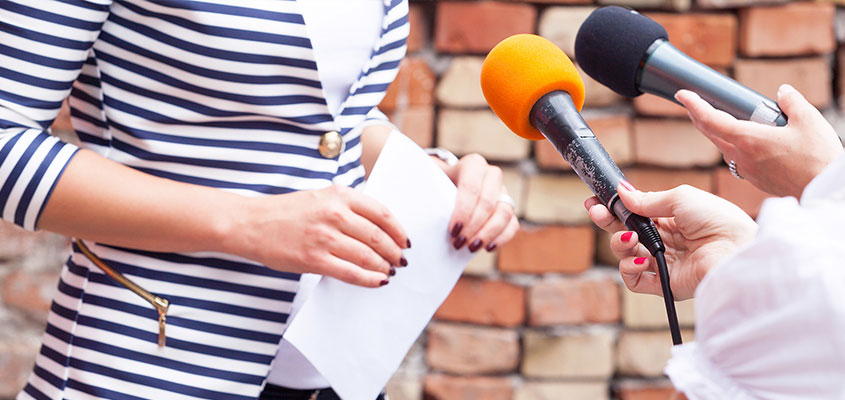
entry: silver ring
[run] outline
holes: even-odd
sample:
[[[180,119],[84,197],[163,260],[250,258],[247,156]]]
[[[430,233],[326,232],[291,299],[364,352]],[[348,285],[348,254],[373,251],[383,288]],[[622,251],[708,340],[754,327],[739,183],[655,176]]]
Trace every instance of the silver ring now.
[[[504,203],[508,205],[513,209],[515,209],[515,204],[513,198],[511,197],[507,194],[506,193],[502,193],[499,197],[497,201],[498,202]]]
[[[738,173],[736,163],[734,160],[730,160],[728,166],[729,172],[736,178],[741,180],[745,179]]]

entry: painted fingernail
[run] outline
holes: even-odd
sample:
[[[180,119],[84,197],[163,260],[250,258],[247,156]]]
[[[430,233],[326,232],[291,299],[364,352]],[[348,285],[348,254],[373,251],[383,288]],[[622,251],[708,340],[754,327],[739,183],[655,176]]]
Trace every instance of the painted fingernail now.
[[[462,236],[459,236],[454,242],[453,244],[455,249],[460,249],[466,242],[466,237]]]
[[[639,258],[635,258],[634,261],[635,264],[640,265],[644,264],[647,259],[647,257],[637,257]]]
[[[633,232],[627,232],[621,235],[621,240],[624,242],[629,242],[633,234]]]
[[[482,246],[482,241],[479,239],[477,239],[471,243],[468,248],[469,248],[470,252],[474,253],[475,252]]]
[[[394,276],[396,274],[396,270],[392,265],[389,270],[389,276]]]
[[[456,238],[460,233],[463,227],[463,225],[461,222],[457,222],[453,227],[451,231],[451,237]]]
[[[497,248],[497,244],[495,243],[491,243],[487,245],[486,250],[487,252],[491,252],[495,250]]]
[[[384,286],[388,284],[389,282],[390,281],[386,279],[384,280],[383,280],[379,282],[379,286]]]
[[[629,191],[634,191],[635,189],[631,183],[624,179],[623,179],[619,181],[623,187]]]
[[[406,267],[408,264],[408,263],[407,259],[403,256],[402,256],[399,261],[399,263],[402,267]]]
[[[411,243],[409,239],[406,239],[406,248],[411,248]]]

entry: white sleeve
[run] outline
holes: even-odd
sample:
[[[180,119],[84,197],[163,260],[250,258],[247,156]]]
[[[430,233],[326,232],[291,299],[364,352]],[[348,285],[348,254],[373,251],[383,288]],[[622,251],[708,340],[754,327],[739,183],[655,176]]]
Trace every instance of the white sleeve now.
[[[801,206],[794,198],[774,198],[766,201],[758,218],[759,231],[754,241],[707,274],[696,291],[696,342],[675,347],[665,371],[677,388],[685,393],[690,400],[717,399],[841,399],[845,394],[845,263],[845,161],[844,157],[819,177],[825,190],[806,192]],[[839,182],[837,187],[829,182]]]

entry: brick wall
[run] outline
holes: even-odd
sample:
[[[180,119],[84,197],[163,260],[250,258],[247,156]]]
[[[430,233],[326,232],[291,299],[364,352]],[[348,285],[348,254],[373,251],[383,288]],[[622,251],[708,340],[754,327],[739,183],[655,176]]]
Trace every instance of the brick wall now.
[[[665,26],[674,45],[689,55],[774,99],[780,83],[791,83],[824,113],[842,135],[845,127],[836,96],[845,95],[845,81],[838,72],[845,64],[845,30],[834,32],[837,24],[845,28],[845,7],[838,13],[834,3],[737,0],[643,0],[411,1],[412,34],[400,77],[383,108],[421,146],[444,146],[460,154],[479,152],[503,168],[523,226],[522,231],[496,254],[478,255],[387,388],[393,400],[475,399],[496,400],[618,399],[627,400],[668,399],[673,390],[661,373],[672,347],[661,298],[630,293],[619,280],[615,258],[607,246],[608,235],[593,229],[582,204],[589,192],[547,141],[530,143],[514,136],[489,110],[480,90],[479,75],[484,56],[498,41],[516,33],[536,33],[553,41],[574,60],[574,38],[581,23],[598,5],[619,4],[638,8]],[[632,183],[642,190],[660,190],[686,183],[727,198],[754,216],[766,195],[729,174],[718,150],[690,124],[684,108],[649,94],[627,101],[584,75],[587,94],[584,118]],[[693,301],[677,303],[685,341],[693,340]]]
[[[581,204],[590,193],[546,142],[529,143],[512,135],[487,108],[477,81],[484,54],[501,39],[516,33],[532,32],[548,37],[573,57],[573,40],[581,23],[598,4],[625,4],[643,10],[666,27],[674,44],[691,56],[774,98],[779,83],[791,82],[822,110],[842,135],[845,130],[842,108],[845,82],[839,69],[845,66],[845,28],[845,9],[838,11],[832,3],[737,0],[597,0],[475,1],[412,1],[409,53],[381,108],[421,146],[441,145],[461,154],[480,152],[505,169],[505,181],[516,202],[524,229],[497,253],[477,256],[387,388],[393,400],[451,399],[588,400],[616,399],[629,400],[666,399],[672,389],[660,373],[669,354],[670,342],[661,298],[631,294],[621,285],[606,235],[591,226]],[[633,184],[644,190],[666,189],[685,182],[732,200],[754,216],[765,194],[729,175],[717,150],[689,124],[681,107],[646,94],[631,103],[584,76],[587,84],[586,120]],[[30,234],[5,224],[0,225],[0,400],[14,397],[31,368],[60,266],[68,251],[68,239],[45,233]],[[677,304],[686,340],[692,340],[693,304],[689,301]],[[53,127],[58,132],[69,132],[66,112]]]

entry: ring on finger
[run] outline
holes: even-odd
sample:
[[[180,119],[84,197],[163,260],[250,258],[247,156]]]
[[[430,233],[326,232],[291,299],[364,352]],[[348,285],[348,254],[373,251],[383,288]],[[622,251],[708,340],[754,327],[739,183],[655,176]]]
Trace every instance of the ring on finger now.
[[[506,193],[502,193],[497,200],[497,202],[499,202],[504,203],[508,205],[513,209],[515,209],[515,204],[513,198]]]
[[[737,169],[737,165],[735,161],[734,160],[730,160],[728,166],[729,172],[736,178],[741,180],[745,179],[738,173]]]

